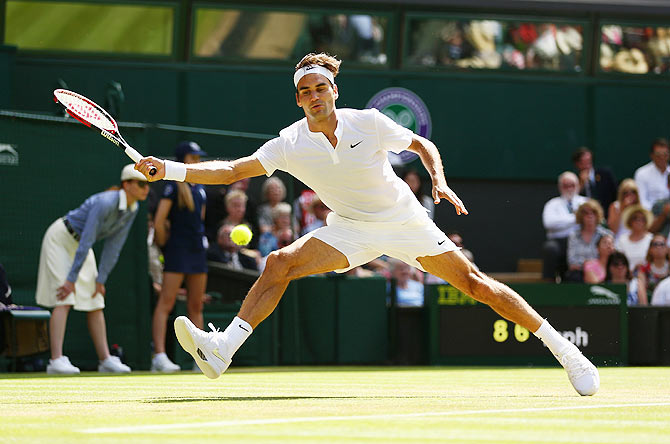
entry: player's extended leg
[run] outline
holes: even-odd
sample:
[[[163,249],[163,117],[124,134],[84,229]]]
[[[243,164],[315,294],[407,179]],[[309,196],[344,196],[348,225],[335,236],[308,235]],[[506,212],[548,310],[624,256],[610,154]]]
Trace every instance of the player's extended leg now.
[[[267,258],[266,267],[247,295],[237,316],[224,332],[217,332],[213,325],[209,324],[213,332],[205,332],[199,329],[183,315],[175,319],[175,332],[181,346],[192,355],[200,368],[208,378],[216,378],[229,367],[233,355],[260,322],[270,315],[279,302],[291,280],[314,274],[327,272],[348,267],[349,263],[345,255],[321,240],[306,235],[288,246],[273,252]]]
[[[416,258],[426,271],[443,279],[480,302],[487,304],[501,316],[534,332],[539,328],[543,320],[535,310],[519,295],[503,283],[499,282],[476,269],[458,249],[441,255]]]
[[[510,288],[476,269],[459,250],[455,250],[435,256],[424,256],[416,259],[427,272],[439,277],[479,301],[488,305],[503,317],[528,329],[544,342],[566,370],[573,387],[582,395],[592,395],[596,393],[599,387],[599,375],[597,370],[589,360],[584,357],[577,347],[561,336],[547,321],[542,319],[534,309],[519,295]]]

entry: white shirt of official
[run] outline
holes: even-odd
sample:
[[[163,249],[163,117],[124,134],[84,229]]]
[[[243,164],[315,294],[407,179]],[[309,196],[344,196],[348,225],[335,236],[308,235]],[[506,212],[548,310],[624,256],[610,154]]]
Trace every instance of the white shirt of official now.
[[[269,141],[259,148],[254,155],[261,163],[269,176],[276,170],[286,171],[315,191],[324,203],[339,216],[353,220],[375,222],[404,222],[420,215],[426,216],[426,211],[417,200],[406,183],[395,174],[388,159],[387,151],[399,153],[410,146],[414,134],[375,109],[358,110],[350,109],[336,109],[337,125],[335,132],[338,142],[334,148],[323,133],[309,131],[306,117],[281,130],[278,137]]]
[[[640,202],[646,209],[650,210],[656,201],[670,197],[670,191],[668,187],[667,179],[670,172],[670,166],[666,167],[664,172],[659,171],[654,162],[650,162],[637,169],[634,175],[634,179],[638,187]]]
[[[561,196],[550,199],[544,206],[542,216],[543,224],[547,234],[547,239],[552,239],[567,238],[572,231],[576,230],[578,226],[575,214],[580,205],[586,201],[586,197],[579,195],[575,195],[569,200]],[[572,211],[569,210],[571,205]]]

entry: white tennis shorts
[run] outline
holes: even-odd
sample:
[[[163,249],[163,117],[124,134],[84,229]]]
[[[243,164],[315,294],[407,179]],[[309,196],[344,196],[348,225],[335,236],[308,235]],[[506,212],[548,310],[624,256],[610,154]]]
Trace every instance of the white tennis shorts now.
[[[57,300],[57,289],[65,283],[73,262],[75,254],[79,244],[67,230],[62,219],[59,218],[48,228],[42,241],[38,274],[36,296],[36,301],[38,305],[51,308],[55,306],[72,305],[75,310],[88,312],[105,308],[104,298],[100,293],[93,296],[96,291],[97,268],[93,250],[90,249],[79,273],[75,286],[75,291],[62,300]]]
[[[348,260],[350,267],[334,271],[341,273],[367,263],[380,256],[386,255],[400,260],[425,272],[416,257],[433,256],[459,249],[435,224],[427,215],[409,220],[403,223],[389,222],[365,222],[348,219],[331,212],[327,218],[327,225],[317,229],[310,234],[314,237],[326,243],[344,254]]]

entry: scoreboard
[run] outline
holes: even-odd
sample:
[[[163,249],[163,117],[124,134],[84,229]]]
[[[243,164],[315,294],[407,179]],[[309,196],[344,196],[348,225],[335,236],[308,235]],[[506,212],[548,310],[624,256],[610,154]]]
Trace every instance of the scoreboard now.
[[[525,328],[503,318],[487,306],[476,301],[450,285],[427,285],[425,289],[425,300],[429,323],[429,359],[431,364],[484,365],[548,365],[556,362],[553,356],[540,340]],[[548,284],[516,284],[510,286],[525,299],[565,337],[576,345],[597,365],[626,365],[628,353],[626,290],[625,285]]]

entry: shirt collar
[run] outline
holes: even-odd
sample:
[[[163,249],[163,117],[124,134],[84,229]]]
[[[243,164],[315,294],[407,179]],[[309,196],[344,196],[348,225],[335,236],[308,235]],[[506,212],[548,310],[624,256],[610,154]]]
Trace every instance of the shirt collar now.
[[[341,120],[337,109],[334,110],[337,118],[336,128],[334,133],[339,143],[343,130]],[[305,118],[305,124],[307,129],[307,133],[311,138],[316,139],[321,139],[326,136],[321,132],[312,132],[309,128],[307,118]]]
[[[128,209],[127,198],[125,191],[122,189],[120,190],[119,191],[119,202],[118,209],[121,211],[125,211]],[[139,203],[135,202],[131,205],[130,210],[132,211],[136,211],[138,204]]]

